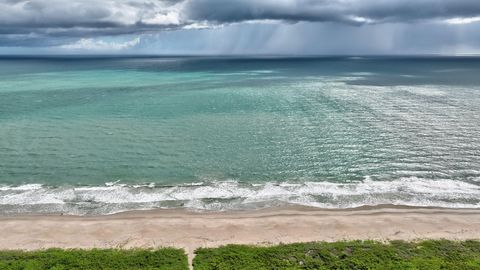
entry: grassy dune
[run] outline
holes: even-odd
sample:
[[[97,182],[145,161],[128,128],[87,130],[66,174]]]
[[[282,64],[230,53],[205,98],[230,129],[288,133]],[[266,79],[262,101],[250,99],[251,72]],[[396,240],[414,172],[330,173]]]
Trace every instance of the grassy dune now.
[[[68,250],[52,249],[41,251],[26,252],[22,251],[0,251],[0,269],[5,270],[101,270],[184,270],[188,269],[188,265],[187,258],[183,250],[168,248],[156,250],[135,249],[129,250],[118,250],[114,249],[102,250],[97,249],[89,250]]]
[[[309,243],[282,245],[270,247],[261,247],[237,245],[230,245],[213,249],[200,249],[196,251],[196,256],[193,263],[195,270],[212,270],[253,269],[257,270],[266,269],[397,269],[423,269],[427,270],[444,269],[480,269],[480,241],[472,241],[457,242],[451,241],[426,241],[415,243],[396,241],[387,244],[370,241],[355,241],[351,242],[321,243]]]
[[[395,241],[388,243],[383,243],[371,241],[358,241],[327,243],[302,243],[267,247],[236,245],[230,245],[218,248],[202,248],[197,250],[193,262],[194,270],[232,270],[236,269],[257,270],[270,269],[274,270],[289,269],[411,269],[439,270],[444,269],[480,269],[480,241],[465,241],[461,242],[442,240],[438,241],[409,242]],[[0,251],[0,270],[128,270],[188,270],[187,256],[183,250],[168,248],[155,250],[142,249],[122,250],[113,249],[101,250],[97,249],[89,250],[69,250],[53,249],[38,251]]]

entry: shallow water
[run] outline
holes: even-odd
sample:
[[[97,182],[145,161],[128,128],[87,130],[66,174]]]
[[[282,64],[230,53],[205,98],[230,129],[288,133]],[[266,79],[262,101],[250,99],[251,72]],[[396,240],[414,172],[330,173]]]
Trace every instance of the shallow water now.
[[[379,58],[216,58],[212,57],[66,58],[0,58],[0,213],[63,212],[79,214],[104,214],[133,209],[180,207],[220,210],[264,207],[289,203],[335,208],[344,208],[388,203],[406,205],[450,207],[480,207],[480,58]]]

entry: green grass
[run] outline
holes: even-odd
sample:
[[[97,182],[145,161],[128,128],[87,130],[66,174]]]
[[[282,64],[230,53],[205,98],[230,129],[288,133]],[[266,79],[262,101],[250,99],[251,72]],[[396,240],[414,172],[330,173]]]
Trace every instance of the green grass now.
[[[5,270],[105,270],[184,270],[188,269],[188,265],[187,258],[183,250],[167,248],[156,250],[141,249],[123,250],[110,249],[102,250],[97,249],[89,250],[70,250],[52,249],[40,251],[25,252],[23,251],[0,251],[0,269]]]
[[[408,242],[396,241],[385,243],[370,241],[360,241],[325,243],[302,243],[267,247],[236,245],[230,245],[218,248],[202,248],[197,250],[193,263],[195,270],[276,269],[383,269],[387,270],[394,269],[408,270],[419,269],[431,270],[450,269],[480,269],[480,241],[465,241],[461,242],[443,240],[439,241]],[[53,249],[27,252],[23,251],[0,251],[0,270],[159,270],[188,270],[187,258],[183,250],[168,248],[155,250],[143,249],[121,250],[116,249],[70,250]]]
[[[371,241],[359,241],[328,243],[308,243],[283,245],[268,247],[261,247],[238,245],[229,245],[215,249],[206,248],[198,249],[193,262],[195,270],[219,270],[252,269],[258,270],[267,269],[381,269],[389,270],[394,269],[423,269],[427,270],[446,269],[480,269],[480,241],[469,241],[459,242],[443,240],[439,241],[426,241],[415,243],[396,241],[388,243],[382,243]]]

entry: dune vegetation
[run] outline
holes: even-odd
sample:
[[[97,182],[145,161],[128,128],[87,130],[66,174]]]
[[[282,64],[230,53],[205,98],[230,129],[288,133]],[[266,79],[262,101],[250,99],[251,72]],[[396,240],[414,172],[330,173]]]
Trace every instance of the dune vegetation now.
[[[480,241],[468,241],[460,242],[441,240],[439,241],[405,242],[401,241],[393,241],[389,243],[383,243],[371,241],[358,241],[327,243],[303,243],[265,247],[238,245],[229,245],[218,248],[206,248],[198,249],[193,262],[195,270],[212,270],[253,269],[257,270],[266,269],[372,269],[426,269],[430,270],[441,269],[480,269]]]
[[[273,270],[294,269],[405,269],[420,269],[437,270],[444,269],[480,269],[480,241],[464,241],[428,240],[419,242],[394,241],[386,243],[373,241],[352,241],[328,243],[324,242],[301,243],[270,246],[229,245],[217,248],[201,248],[196,250],[193,265],[194,270],[232,270],[236,269],[255,270],[269,269]],[[182,249],[164,248],[155,250],[149,249],[133,249],[127,250],[113,249],[71,250],[53,249],[34,251],[0,251],[0,269],[5,270],[125,270],[184,270],[189,269],[187,256]]]
[[[126,250],[112,249],[102,249],[82,250],[74,249],[70,250],[52,249],[37,251],[0,251],[0,269],[3,270],[148,270],[184,270],[188,269],[188,264],[187,257],[182,249],[164,248],[159,250],[137,249]]]

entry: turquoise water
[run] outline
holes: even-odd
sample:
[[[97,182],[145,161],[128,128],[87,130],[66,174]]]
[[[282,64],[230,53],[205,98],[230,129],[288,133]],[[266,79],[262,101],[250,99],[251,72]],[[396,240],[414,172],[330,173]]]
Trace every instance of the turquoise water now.
[[[264,207],[289,203],[334,208],[345,208],[365,205],[390,204],[449,207],[480,207],[480,58],[355,58],[343,57],[321,58],[215,58],[211,57],[67,58],[12,58],[0,58],[0,213],[63,212],[77,214],[102,214],[134,209],[181,207],[196,209],[222,210]]]

